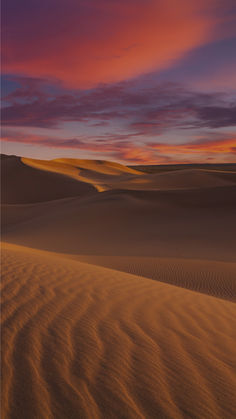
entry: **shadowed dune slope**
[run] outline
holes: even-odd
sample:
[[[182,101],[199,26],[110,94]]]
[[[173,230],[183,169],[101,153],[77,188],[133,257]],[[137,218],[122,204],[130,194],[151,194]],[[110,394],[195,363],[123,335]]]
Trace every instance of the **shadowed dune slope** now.
[[[11,204],[22,204],[39,202],[52,200],[74,196],[83,196],[89,193],[96,192],[96,190],[93,186],[68,177],[60,173],[49,173],[42,170],[36,169],[24,164],[19,157],[13,156],[1,156],[1,202]]]
[[[236,172],[236,163],[200,163],[196,164],[174,164],[152,165],[142,165],[134,166],[136,165],[128,166],[133,169],[138,170],[144,173],[158,173],[170,171],[183,170],[191,168],[192,169],[201,169],[209,171],[210,170],[219,171]]]
[[[204,188],[217,187],[236,184],[236,172],[219,171],[198,169],[187,169],[183,170],[170,171],[154,174],[148,174],[144,176],[141,176],[130,179],[129,182],[121,181],[115,186],[121,189],[146,190],[167,190]]]
[[[236,380],[233,370],[235,358],[235,325],[236,304],[144,278],[68,260],[42,252],[10,245],[3,245],[3,287],[2,327],[3,349],[3,383],[2,406],[4,419],[31,418],[125,418],[181,418],[192,417],[201,419],[236,418],[235,398]]]
[[[72,198],[32,205],[7,205],[2,208],[3,240],[10,242],[36,248],[65,253],[84,255],[127,256],[142,256],[203,259],[235,262],[236,234],[235,212],[236,202],[236,186],[195,190],[163,191],[109,191],[82,198]]]

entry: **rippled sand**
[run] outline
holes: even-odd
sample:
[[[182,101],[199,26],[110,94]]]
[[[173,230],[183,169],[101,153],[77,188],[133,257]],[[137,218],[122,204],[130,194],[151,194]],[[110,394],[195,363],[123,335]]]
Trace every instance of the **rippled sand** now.
[[[235,304],[149,279],[64,259],[28,249],[7,245],[3,251],[3,303],[2,315],[4,382],[3,409],[5,417],[17,418],[52,417],[59,418],[100,417],[125,417],[130,418],[165,417],[233,418],[235,414],[234,398],[236,387],[236,379],[232,368],[235,355],[236,308]]]

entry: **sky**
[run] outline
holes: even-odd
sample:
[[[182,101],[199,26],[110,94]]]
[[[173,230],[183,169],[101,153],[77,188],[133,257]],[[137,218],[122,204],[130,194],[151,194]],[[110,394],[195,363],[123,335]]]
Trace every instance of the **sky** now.
[[[14,0],[2,0],[2,131],[1,152],[40,159],[51,159],[63,157],[110,160],[126,164],[226,163],[236,162],[236,0]]]

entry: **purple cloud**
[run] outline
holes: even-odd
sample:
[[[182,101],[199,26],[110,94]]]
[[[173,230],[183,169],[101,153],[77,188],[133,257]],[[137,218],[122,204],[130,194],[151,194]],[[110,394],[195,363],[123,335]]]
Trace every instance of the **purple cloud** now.
[[[98,126],[107,125],[110,121],[121,120],[125,127],[130,131],[134,129],[143,130],[144,133],[159,133],[166,129],[174,127],[185,128],[197,128],[202,127],[213,128],[228,127],[236,125],[236,103],[225,94],[217,93],[206,94],[189,90],[183,86],[171,83],[157,85],[153,88],[140,88],[133,82],[125,82],[110,86],[103,85],[98,88],[86,91],[70,91],[64,90],[59,86],[50,91],[44,81],[23,78],[22,86],[5,98],[6,105],[2,110],[2,124],[10,126],[47,127],[58,127],[60,123],[72,121],[83,122]]]

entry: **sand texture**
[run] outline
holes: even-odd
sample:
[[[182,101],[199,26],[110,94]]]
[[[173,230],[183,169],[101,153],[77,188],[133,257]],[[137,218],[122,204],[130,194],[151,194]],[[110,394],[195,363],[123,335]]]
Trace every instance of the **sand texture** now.
[[[109,162],[67,159],[44,161],[7,156],[2,158],[2,355],[2,419],[123,418],[161,418],[232,419],[236,417],[236,355],[236,165],[211,167],[152,168],[150,172]]]

